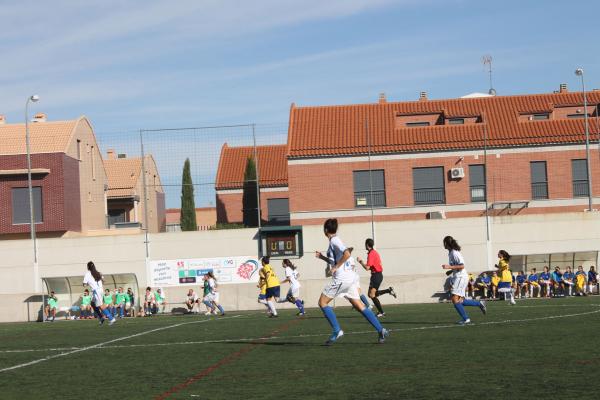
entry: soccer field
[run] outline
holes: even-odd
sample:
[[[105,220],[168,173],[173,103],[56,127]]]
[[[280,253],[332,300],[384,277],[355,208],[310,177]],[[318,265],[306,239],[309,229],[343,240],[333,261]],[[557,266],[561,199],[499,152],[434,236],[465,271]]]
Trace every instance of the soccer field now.
[[[269,319],[261,312],[233,312],[224,317],[210,317],[194,315],[166,316],[120,320],[113,326],[98,326],[96,321],[57,321],[53,323],[17,323],[0,325],[0,399],[7,399],[279,399],[381,399],[554,398],[598,399],[597,382],[600,363],[597,338],[600,333],[600,297],[519,301],[515,307],[503,302],[489,302],[487,317],[476,308],[468,307],[473,324],[465,327],[455,325],[457,315],[451,304],[432,304],[387,306],[383,324],[392,331],[386,344],[377,345],[377,335],[361,315],[346,307],[335,309],[346,335],[331,347],[322,346],[329,334],[329,326],[318,309],[309,309],[307,317],[299,318],[290,311],[283,311],[280,317]]]

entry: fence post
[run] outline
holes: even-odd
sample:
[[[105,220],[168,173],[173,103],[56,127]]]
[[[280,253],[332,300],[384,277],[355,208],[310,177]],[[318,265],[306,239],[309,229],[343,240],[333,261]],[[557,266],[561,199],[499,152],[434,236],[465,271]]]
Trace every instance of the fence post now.
[[[252,124],[253,148],[255,162],[256,170],[256,182],[257,202],[257,206],[258,228],[261,229],[261,207],[260,198],[259,169],[259,165],[257,149],[256,140],[255,128],[255,124]]]

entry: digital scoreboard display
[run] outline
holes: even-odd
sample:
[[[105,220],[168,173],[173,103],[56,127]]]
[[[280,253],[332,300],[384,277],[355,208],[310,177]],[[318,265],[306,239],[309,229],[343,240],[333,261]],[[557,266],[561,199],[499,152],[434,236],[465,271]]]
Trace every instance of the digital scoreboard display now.
[[[289,234],[287,235],[268,236],[266,239],[267,255],[271,257],[293,257],[297,256],[296,241],[296,234]]]

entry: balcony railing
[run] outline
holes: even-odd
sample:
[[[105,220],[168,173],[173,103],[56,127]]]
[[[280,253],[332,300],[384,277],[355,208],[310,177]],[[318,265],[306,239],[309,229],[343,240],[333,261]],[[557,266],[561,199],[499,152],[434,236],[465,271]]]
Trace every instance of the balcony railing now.
[[[586,180],[580,181],[582,180],[578,181],[573,181],[573,196],[576,197],[584,197],[589,195],[588,186],[588,181]]]
[[[361,192],[354,192],[355,203],[355,207],[359,208],[364,207],[371,207],[371,203],[375,207],[385,207],[386,205],[385,191],[373,191],[372,193],[369,191],[365,191]],[[370,200],[372,197],[372,203]]]
[[[483,185],[479,186],[474,186],[470,187],[471,201],[472,202],[484,202],[486,199],[486,192],[485,187],[486,186]]]
[[[540,182],[536,183],[532,183],[531,187],[532,193],[532,199],[548,199],[548,189],[547,182]]]
[[[414,189],[414,201],[415,205],[441,204],[445,204],[445,194],[443,188],[436,188],[432,189]]]

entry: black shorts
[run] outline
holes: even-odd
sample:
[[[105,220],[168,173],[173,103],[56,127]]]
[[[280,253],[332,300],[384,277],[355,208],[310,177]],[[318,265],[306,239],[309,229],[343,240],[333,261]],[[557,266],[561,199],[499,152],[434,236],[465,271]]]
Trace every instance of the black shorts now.
[[[279,298],[280,296],[280,286],[273,286],[275,287],[267,288],[266,291],[266,297],[269,298]]]
[[[369,288],[375,288],[376,290],[379,289],[383,279],[383,276],[382,272],[371,273]]]

